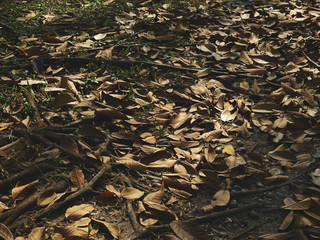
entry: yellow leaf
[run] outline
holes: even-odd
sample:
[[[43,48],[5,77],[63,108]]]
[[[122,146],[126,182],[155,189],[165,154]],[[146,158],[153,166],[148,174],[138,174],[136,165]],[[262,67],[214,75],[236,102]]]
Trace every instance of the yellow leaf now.
[[[230,145],[228,145],[225,147],[224,148],[222,151],[222,153],[226,153],[230,155],[235,155],[235,151],[232,145],[228,144]]]

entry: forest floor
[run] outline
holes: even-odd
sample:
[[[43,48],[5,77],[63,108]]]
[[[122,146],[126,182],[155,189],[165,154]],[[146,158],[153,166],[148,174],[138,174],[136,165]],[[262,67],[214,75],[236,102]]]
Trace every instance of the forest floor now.
[[[317,0],[251,1],[218,0],[214,1],[142,0],[127,1],[117,0],[98,1],[66,0],[45,1],[41,0],[5,0],[0,3],[0,210],[0,237],[6,240],[79,239],[226,239],[320,239],[320,167],[320,115],[319,110],[320,88],[320,4]]]

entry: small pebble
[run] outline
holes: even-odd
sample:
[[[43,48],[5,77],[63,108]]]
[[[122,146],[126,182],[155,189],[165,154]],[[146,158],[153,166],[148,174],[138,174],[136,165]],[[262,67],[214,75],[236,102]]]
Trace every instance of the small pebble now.
[[[237,223],[233,223],[231,226],[232,230],[238,230],[239,229],[239,225]]]
[[[231,186],[227,186],[226,188],[227,190],[231,190],[233,188]]]
[[[239,185],[234,185],[233,188],[234,189],[239,191],[240,189],[241,191],[241,186]]]
[[[230,193],[231,195],[237,193],[239,191],[233,190],[231,190]]]
[[[272,192],[268,192],[267,195],[268,198],[273,198],[271,199],[275,198],[275,194]]]
[[[222,148],[223,147],[219,146],[215,148],[215,152],[217,153],[221,153],[222,152]]]
[[[250,210],[252,211],[249,211],[249,215],[251,218],[258,219],[259,218],[259,214],[254,210]]]
[[[281,199],[285,197],[285,195],[281,192],[276,192],[276,196]]]
[[[256,181],[256,185],[259,189],[260,188],[264,187],[264,184],[262,182],[258,181],[257,183]]]
[[[1,196],[0,199],[0,201],[5,202],[9,201],[11,199],[7,196]]]
[[[221,231],[220,233],[219,231],[219,236],[223,236],[221,237],[225,236],[228,236],[228,233],[226,232]]]
[[[230,206],[230,208],[236,208],[238,205],[238,203],[236,199],[232,199],[229,204]]]
[[[256,201],[260,202],[264,202],[265,201],[261,198],[257,198],[259,199]]]

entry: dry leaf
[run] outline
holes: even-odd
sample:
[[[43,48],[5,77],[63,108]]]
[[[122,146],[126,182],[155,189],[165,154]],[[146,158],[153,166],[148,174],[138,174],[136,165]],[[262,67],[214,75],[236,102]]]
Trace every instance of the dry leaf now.
[[[226,145],[222,151],[222,153],[226,153],[230,155],[235,155],[235,151],[232,145],[227,145],[227,147]]]
[[[83,187],[85,184],[85,178],[83,173],[81,169],[75,166],[70,173],[69,176],[70,179],[73,184],[78,187]]]
[[[0,223],[0,237],[4,239],[5,240],[14,240],[13,234],[11,232],[4,224]]]
[[[121,196],[124,198],[134,200],[134,199],[138,199],[144,195],[144,192],[141,191],[132,187],[128,187],[124,188],[121,192]]]
[[[213,199],[211,202],[211,205],[214,206],[225,206],[229,203],[230,199],[230,194],[229,190],[220,190],[218,191],[214,194]]]
[[[79,219],[85,215],[93,211],[94,209],[94,207],[90,204],[80,204],[82,205],[77,205],[67,209],[65,215],[66,218],[69,219],[75,220]]]
[[[57,195],[55,191],[48,189],[50,190],[46,190],[41,193],[37,200],[37,205],[40,206],[46,206],[48,205],[56,199]]]
[[[294,217],[294,213],[293,211],[289,211],[291,212],[286,216],[281,225],[279,228],[279,230],[283,231],[287,230],[291,223]]]
[[[96,219],[92,219],[92,221],[101,225],[105,227],[115,239],[118,239],[120,235],[120,229],[116,224],[110,223]]]
[[[145,202],[147,201],[161,204],[164,193],[164,190],[158,190],[160,191],[153,192],[148,194],[143,200]]]
[[[170,226],[171,228],[177,236],[184,240],[204,240],[208,239],[209,240],[209,236],[208,235],[202,227],[196,223],[191,221],[187,221],[178,220],[170,222]]]
[[[28,193],[35,185],[39,183],[39,181],[37,180],[28,184],[21,186],[16,187],[12,189],[12,196],[13,200],[21,200],[25,198]]]
[[[87,239],[88,235],[88,231],[84,230],[80,228],[72,227],[70,227],[66,226],[68,227],[58,227],[57,230],[62,234],[65,239]]]
[[[38,227],[33,229],[32,229],[31,233],[28,235],[28,239],[26,240],[45,240],[45,230],[44,232],[45,228],[43,227]]]
[[[196,73],[196,76],[199,78],[207,76],[211,73],[211,67],[208,67],[208,68],[200,70]]]

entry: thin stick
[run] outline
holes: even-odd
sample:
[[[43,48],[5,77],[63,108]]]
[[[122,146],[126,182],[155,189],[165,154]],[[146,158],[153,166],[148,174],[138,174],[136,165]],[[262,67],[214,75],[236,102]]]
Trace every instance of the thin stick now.
[[[64,200],[60,202],[57,202],[52,205],[45,208],[26,218],[19,221],[14,222],[10,227],[10,229],[15,229],[22,225],[26,223],[31,219],[31,220],[35,220],[43,217],[47,215],[51,212],[55,212],[59,209],[74,201],[80,197],[88,193],[93,192],[93,185],[103,176],[105,172],[111,169],[111,165],[107,164],[104,164],[99,171],[92,179],[87,185],[80,189],[76,192],[70,195]]]
[[[307,59],[308,60],[312,63],[319,68],[320,68],[320,65],[314,61],[303,51],[302,52],[303,54]]]
[[[233,209],[219,212],[215,212],[201,216],[196,217],[188,219],[188,220],[196,222],[202,222],[213,219],[217,219],[221,217],[225,217],[228,216],[242,212],[244,212],[255,208],[264,207],[267,205],[263,204],[251,204],[243,207]],[[165,225],[152,226],[145,228],[138,232],[133,233],[129,236],[129,240],[134,240],[142,237],[147,235],[152,232],[158,232],[163,231],[169,228],[169,224],[163,224]]]

